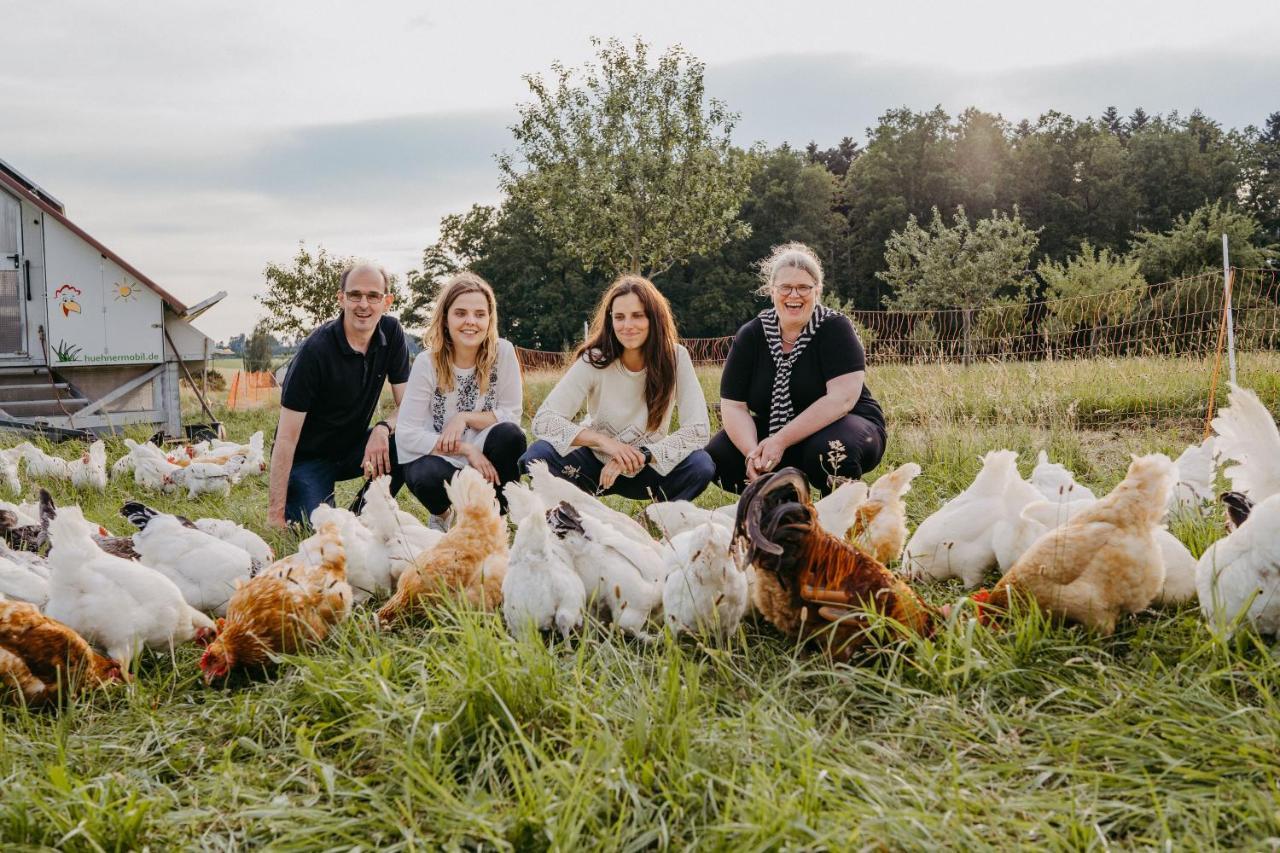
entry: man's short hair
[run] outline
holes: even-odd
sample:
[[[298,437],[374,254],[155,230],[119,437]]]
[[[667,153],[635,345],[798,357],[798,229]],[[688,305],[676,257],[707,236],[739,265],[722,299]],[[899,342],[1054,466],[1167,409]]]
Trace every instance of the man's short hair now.
[[[373,272],[381,276],[384,286],[384,292],[390,292],[390,281],[388,272],[380,265],[367,261],[356,261],[344,269],[340,278],[340,292],[345,292],[347,281],[354,273]]]

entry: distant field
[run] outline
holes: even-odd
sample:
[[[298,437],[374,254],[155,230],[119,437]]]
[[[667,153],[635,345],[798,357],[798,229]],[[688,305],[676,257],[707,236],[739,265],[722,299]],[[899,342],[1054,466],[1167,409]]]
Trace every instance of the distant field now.
[[[511,641],[498,617],[451,608],[413,629],[380,634],[363,610],[314,655],[289,659],[275,678],[206,690],[198,679],[196,649],[146,657],[136,687],[77,703],[60,716],[0,711],[0,838],[9,848],[110,849],[365,847],[383,849],[771,849],[1273,848],[1280,833],[1280,654],[1246,633],[1227,645],[1210,639],[1194,607],[1142,615],[1106,639],[1029,616],[996,633],[962,619],[937,634],[840,667],[797,651],[764,623],[750,623],[723,649],[688,641],[632,644],[594,625],[574,644]],[[1119,362],[872,368],[869,382],[888,413],[890,443],[883,470],[912,459],[924,470],[906,500],[915,523],[968,484],[984,451],[1003,446],[1017,450],[1025,473],[1040,448],[1073,467],[1087,485],[1106,491],[1121,477],[1131,452],[1178,451],[1201,432],[1211,365],[1183,360],[1144,359]],[[224,498],[145,497],[164,510],[231,517],[261,531],[267,483],[257,478]],[[1280,355],[1242,357],[1241,379],[1275,402]],[[118,505],[135,490],[128,482],[83,502],[89,516],[119,530]],[[1197,554],[1223,532],[1218,516],[1177,522],[1172,530]],[[270,406],[254,412],[218,413],[236,438],[275,425]],[[526,375],[526,413],[532,413],[557,377]],[[921,591],[939,604],[960,597],[958,586],[934,583]],[[710,402],[717,401],[717,370],[700,371]],[[732,499],[712,487],[698,503],[715,506]],[[297,543],[289,534],[268,534],[281,553]],[[421,515],[417,502],[402,492],[402,505]],[[59,502],[78,497],[57,484]]]

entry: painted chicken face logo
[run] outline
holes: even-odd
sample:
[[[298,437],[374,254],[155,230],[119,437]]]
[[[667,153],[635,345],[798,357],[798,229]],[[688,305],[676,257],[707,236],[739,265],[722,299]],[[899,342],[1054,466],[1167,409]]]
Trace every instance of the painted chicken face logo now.
[[[82,291],[71,284],[64,284],[55,290],[54,297],[59,303],[65,318],[72,313],[81,313],[81,308],[77,300]]]

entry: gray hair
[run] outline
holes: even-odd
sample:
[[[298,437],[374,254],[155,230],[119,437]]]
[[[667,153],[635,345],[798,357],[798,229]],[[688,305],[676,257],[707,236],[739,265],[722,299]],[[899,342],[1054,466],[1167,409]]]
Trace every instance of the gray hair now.
[[[369,272],[378,274],[382,279],[385,291],[390,292],[391,285],[390,276],[382,266],[370,261],[359,260],[353,262],[342,271],[340,279],[340,291],[345,292],[347,282],[352,275]]]
[[[763,283],[757,292],[761,295],[767,296],[776,279],[785,269],[792,268],[803,270],[812,277],[818,290],[823,288],[823,272],[821,263],[815,252],[805,244],[798,242],[791,242],[773,247],[769,256],[758,262],[758,270]]]

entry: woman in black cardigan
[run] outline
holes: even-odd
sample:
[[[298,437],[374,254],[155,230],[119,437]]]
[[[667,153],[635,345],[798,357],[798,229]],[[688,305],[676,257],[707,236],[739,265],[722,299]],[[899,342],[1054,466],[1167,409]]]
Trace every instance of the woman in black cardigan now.
[[[717,465],[716,480],[724,490],[737,493],[759,475],[783,467],[796,466],[826,495],[844,478],[857,479],[876,467],[883,455],[887,436],[882,410],[865,384],[865,352],[848,317],[820,305],[823,277],[820,261],[809,247],[796,243],[779,246],[761,264],[765,292],[774,304],[739,329],[732,344],[721,378],[721,415],[724,428],[713,437],[706,449]]]

